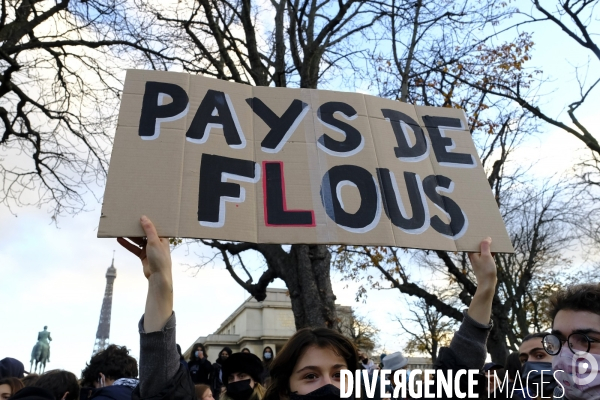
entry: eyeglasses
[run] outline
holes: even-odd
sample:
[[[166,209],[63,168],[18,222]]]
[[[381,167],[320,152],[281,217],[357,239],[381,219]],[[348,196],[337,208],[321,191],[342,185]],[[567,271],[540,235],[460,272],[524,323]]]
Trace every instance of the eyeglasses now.
[[[590,339],[587,335],[580,333],[573,333],[568,336],[567,340],[562,340],[557,336],[553,334],[548,334],[543,337],[542,342],[544,348],[547,353],[554,356],[559,354],[562,347],[562,343],[566,341],[570,349],[574,354],[584,352],[589,352],[592,343],[597,342],[596,340]]]

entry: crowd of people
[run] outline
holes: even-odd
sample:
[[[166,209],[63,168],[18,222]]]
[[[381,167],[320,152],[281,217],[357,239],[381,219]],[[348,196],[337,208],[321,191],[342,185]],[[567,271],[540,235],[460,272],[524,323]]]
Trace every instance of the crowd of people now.
[[[39,376],[32,374],[24,375],[23,365],[16,360],[7,358],[0,362],[0,399],[65,400],[109,399],[114,400],[331,400],[340,398],[341,371],[363,369],[372,377],[377,369],[391,370],[393,374],[407,368],[408,360],[399,352],[381,356],[381,363],[376,363],[364,352],[359,352],[350,339],[333,329],[317,328],[298,330],[276,354],[271,347],[264,347],[261,359],[246,348],[236,353],[227,347],[223,348],[214,364],[208,360],[206,349],[202,343],[193,344],[189,360],[184,359],[176,342],[176,318],[173,309],[173,291],[169,240],[159,237],[153,224],[146,216],[140,220],[147,238],[119,238],[119,243],[140,259],[149,284],[145,312],[139,323],[140,343],[139,365],[126,348],[113,345],[93,356],[79,379],[71,372],[60,370],[49,371]],[[478,398],[526,399],[559,398],[569,400],[600,399],[600,283],[567,287],[553,295],[546,311],[552,322],[552,332],[530,334],[523,339],[518,351],[509,355],[504,364],[486,363],[486,343],[491,327],[491,309],[497,281],[496,265],[490,251],[490,238],[481,241],[480,253],[471,253],[469,257],[477,282],[477,289],[460,325],[448,347],[441,348],[433,368],[436,374],[453,374],[459,392],[468,393],[472,380],[460,371],[476,370],[474,390]],[[395,400],[401,399],[397,389],[399,382],[392,382],[381,390],[381,377],[373,396],[379,400],[385,392]],[[440,399],[455,398],[446,392],[434,390]],[[363,389],[359,397],[356,391],[354,397],[367,398]],[[592,369],[581,370],[581,365]]]

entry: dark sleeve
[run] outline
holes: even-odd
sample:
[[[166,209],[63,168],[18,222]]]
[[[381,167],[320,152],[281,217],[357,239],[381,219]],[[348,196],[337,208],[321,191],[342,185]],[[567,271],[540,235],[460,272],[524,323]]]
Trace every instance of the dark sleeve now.
[[[178,363],[179,367],[174,376],[158,391],[148,396],[141,396],[140,385],[138,385],[132,393],[131,400],[197,400],[194,385],[191,380],[187,370],[182,364]]]
[[[465,309],[463,312],[464,318],[458,330],[454,335],[449,347],[454,354],[456,364],[467,369],[482,369],[487,355],[487,349],[486,344],[489,333],[492,327],[492,323],[485,325],[479,323],[470,317]]]
[[[474,320],[464,311],[464,318],[458,330],[454,335],[449,347],[442,347],[439,352],[434,368],[437,374],[448,374],[451,370],[454,376],[458,370],[477,370],[481,371],[484,364],[487,353],[486,343],[489,332],[493,324],[484,325],[479,323]],[[481,398],[487,398],[487,379],[483,374],[479,373],[474,376],[475,380],[473,390]],[[468,393],[469,387],[468,376],[468,371],[464,371],[467,373],[459,378],[459,387],[462,393]],[[438,399],[450,399],[454,397],[448,396],[445,394]]]
[[[159,331],[147,333],[144,330],[144,318],[143,315],[139,323],[140,341],[139,377],[140,381],[138,388],[140,398],[152,398],[164,391],[165,388],[171,385],[173,380],[180,370],[184,369],[179,362],[180,358],[176,346],[176,322],[175,313],[173,313],[166,323],[164,327]]]

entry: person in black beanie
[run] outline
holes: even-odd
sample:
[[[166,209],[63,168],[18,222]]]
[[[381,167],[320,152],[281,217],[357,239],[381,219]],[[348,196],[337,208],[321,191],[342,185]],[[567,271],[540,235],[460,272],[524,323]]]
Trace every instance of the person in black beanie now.
[[[266,391],[262,384],[262,378],[263,366],[261,361],[256,355],[249,353],[235,353],[229,357],[224,361],[222,370],[223,382],[226,387],[225,391],[221,396],[221,400],[262,400]]]
[[[0,360],[0,379],[5,378],[12,377],[20,379],[24,377],[24,365],[20,361],[9,357]]]

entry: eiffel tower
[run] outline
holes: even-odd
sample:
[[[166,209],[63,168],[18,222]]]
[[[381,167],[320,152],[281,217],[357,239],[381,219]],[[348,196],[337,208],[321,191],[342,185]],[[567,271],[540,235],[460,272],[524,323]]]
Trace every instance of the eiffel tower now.
[[[110,325],[112,304],[113,284],[116,277],[116,269],[114,266],[114,251],[111,266],[108,268],[105,276],[107,281],[101,311],[93,354],[95,354],[107,348],[110,331]]]

